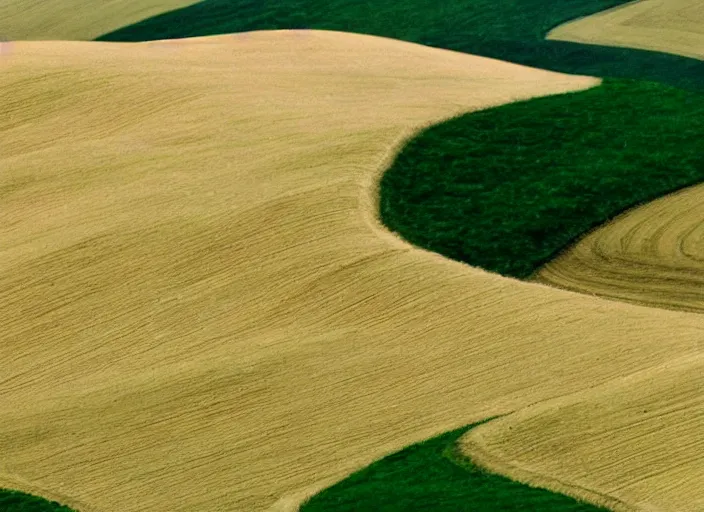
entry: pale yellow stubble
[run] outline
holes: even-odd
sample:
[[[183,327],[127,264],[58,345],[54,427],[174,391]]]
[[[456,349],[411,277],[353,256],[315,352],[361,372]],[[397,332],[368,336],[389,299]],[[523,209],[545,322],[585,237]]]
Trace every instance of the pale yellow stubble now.
[[[644,305],[704,313],[704,228],[701,222],[704,211],[704,186],[698,185],[668,195],[625,212],[606,224],[595,229],[536,272],[531,280],[572,290]]]
[[[0,36],[10,40],[92,40],[99,36],[152,17],[197,3],[200,0],[102,0],[98,2],[91,0],[3,0],[0,4]]]
[[[518,479],[533,482],[605,505],[617,510],[698,512],[704,509],[704,460],[701,456],[704,444],[704,359],[701,355],[684,357],[596,388],[536,405],[471,431],[460,440],[463,451],[487,467]]]
[[[640,0],[566,23],[555,28],[548,34],[547,39],[568,41],[609,46],[628,47],[676,54],[698,59],[704,59],[704,11],[701,0]]]

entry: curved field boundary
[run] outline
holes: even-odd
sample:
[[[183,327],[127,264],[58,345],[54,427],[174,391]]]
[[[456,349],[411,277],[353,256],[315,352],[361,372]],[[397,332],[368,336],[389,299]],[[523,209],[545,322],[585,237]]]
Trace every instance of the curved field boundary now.
[[[0,478],[0,511],[5,512],[96,512],[93,508],[61,493],[27,481],[19,477],[2,474]]]
[[[698,84],[690,78],[686,77],[683,79],[681,75],[675,79],[671,82],[677,84],[677,85],[698,87]],[[496,48],[496,45],[490,44],[491,48]],[[612,75],[615,76],[631,76],[626,74],[627,75]],[[631,66],[625,66],[625,68],[629,68]],[[560,61],[560,59],[556,59],[556,61]],[[686,67],[681,68],[686,70]],[[492,44],[495,41],[491,41]],[[629,71],[623,71],[625,73]],[[485,43],[487,41],[482,41]],[[658,68],[656,67],[651,69]],[[662,57],[657,57],[660,58]]]
[[[637,140],[637,128],[645,128],[654,139],[661,133],[671,140],[667,120],[686,124],[690,120],[676,116],[677,112],[692,107],[692,120],[699,118],[704,99],[696,94],[670,88],[666,95],[660,97],[661,87],[650,84],[624,84],[618,81],[607,81],[603,86],[585,91],[541,98],[507,105],[459,117],[441,124],[430,127],[405,145],[382,176],[380,182],[397,177],[426,190],[443,184],[443,177],[452,182],[454,169],[447,160],[433,159],[433,155],[452,154],[452,150],[460,152],[468,139],[484,142],[492,142],[492,137],[496,137],[496,147],[476,147],[479,157],[488,154],[496,155],[506,148],[504,134],[508,132],[512,141],[519,141],[527,137],[535,150],[541,150],[543,162],[559,162],[559,158],[537,142],[542,142],[559,155],[555,148],[581,148],[590,152],[595,144],[594,131],[578,129],[588,119],[602,119],[610,115],[620,123],[621,133],[611,132],[599,134],[613,142],[614,151],[623,154],[623,162],[630,161],[633,166],[625,169],[620,181],[612,173],[610,182],[611,190],[633,193],[632,177],[636,172],[641,177],[645,176],[643,170],[649,168],[665,173],[674,180],[682,168],[663,168],[656,165],[668,160],[660,155],[648,155],[649,146],[633,145],[633,140]],[[410,510],[408,502],[400,501],[398,495],[416,496],[420,511],[425,505],[422,500],[420,488],[404,482],[413,476],[412,472],[405,474],[399,469],[395,476],[387,475],[382,483],[376,484],[370,473],[364,471],[325,490],[311,500],[311,510],[330,508],[331,503],[353,503],[357,500],[367,500],[379,508],[385,503],[398,502],[404,504],[397,510]],[[490,471],[502,471],[521,482],[541,485],[554,491],[589,500],[618,511],[642,510],[636,506],[617,499],[559,479],[512,466],[501,466],[501,461],[495,458],[491,462]],[[633,125],[633,131],[623,129],[629,124],[628,115],[633,113],[633,120],[645,119],[647,114],[635,111],[625,95],[613,94],[612,86],[616,91],[625,86],[640,91],[639,96],[649,107],[653,125],[637,123]],[[573,170],[575,174],[563,176],[564,181],[574,183],[575,191],[585,189],[589,182],[583,183],[579,181],[580,176],[591,178],[591,196],[597,195],[600,191],[598,184],[601,177],[594,173],[589,174],[577,167]],[[556,118],[564,138],[556,141],[552,139],[540,140],[534,136],[541,131],[534,123],[543,121],[547,124]],[[465,235],[465,240],[482,239],[481,231],[501,233],[503,216],[499,215],[486,225],[472,223],[473,235]],[[413,205],[399,216],[411,223],[415,220],[413,207],[423,203],[416,197],[407,198],[402,187],[387,184],[390,190],[400,190],[399,198],[405,198]],[[677,153],[676,147],[670,148],[675,151],[671,156],[674,163],[678,158],[695,163],[701,147],[697,146],[684,153]],[[417,162],[437,161],[437,172],[433,174],[414,174],[418,169]],[[528,174],[515,177],[518,185],[524,185],[533,181],[544,171],[541,165],[535,165],[535,175]],[[529,198],[549,208],[550,194],[542,196],[534,189],[528,189],[525,194]],[[496,197],[508,196],[515,199],[517,194],[496,188],[496,184],[488,184],[482,189],[496,194]],[[526,163],[532,159],[530,155],[520,154],[520,144],[518,157],[514,151],[506,151],[505,161],[519,158]],[[519,252],[507,260],[505,264],[525,263]],[[489,460],[489,454],[472,451],[472,455],[485,464]],[[392,478],[397,478],[395,490],[387,494],[383,491]],[[579,162],[572,151],[564,154],[565,162]],[[502,233],[509,243],[515,243],[518,233]],[[449,511],[465,498],[460,492],[456,502],[451,501],[447,504]],[[479,167],[466,163],[457,166],[458,172]],[[698,168],[694,165],[689,171],[695,173],[690,176],[701,180]],[[658,159],[651,166],[645,165],[641,157]],[[388,460],[375,463],[374,468],[388,468]],[[587,107],[598,103],[603,110],[595,112]],[[575,130],[567,130],[566,121],[573,121]],[[689,142],[686,129],[679,141]],[[624,140],[635,153],[623,150]],[[609,170],[611,162],[603,161],[603,170]],[[384,206],[372,205],[374,211],[381,209],[383,217]],[[584,109],[583,118],[572,114],[579,111]],[[436,204],[441,206],[449,202],[441,198]],[[576,204],[575,211],[582,213],[582,205]],[[442,224],[438,223],[432,228],[442,231]],[[452,205],[448,205],[445,217],[453,210]],[[502,162],[498,169],[512,167]],[[535,261],[525,267],[527,271],[534,267]],[[483,197],[478,195],[473,201],[475,205]],[[658,96],[662,99],[658,116]],[[287,510],[298,510],[289,503]],[[543,504],[535,510],[547,510]],[[657,96],[649,96],[654,91],[659,91]],[[483,205],[479,204],[476,210],[482,210]],[[550,225],[550,219],[546,219],[546,225]],[[388,510],[396,510],[388,504]],[[664,132],[658,132],[658,125]],[[423,141],[431,141],[426,146]],[[451,151],[442,151],[449,147]],[[302,510],[309,510],[305,505]],[[491,177],[497,174],[488,173]],[[557,215],[554,219],[563,218]],[[492,232],[492,221],[495,227]],[[386,226],[390,225],[386,218]],[[506,129],[507,123],[511,129]]]
[[[461,116],[426,129],[402,149],[382,179],[380,214],[384,224],[414,244],[453,258],[509,277],[527,278],[592,228],[603,225],[628,207],[649,202],[673,190],[704,181],[704,95],[654,84],[607,80],[599,87],[581,92],[536,99]]]
[[[485,422],[481,422],[445,433],[439,436],[410,446],[386,457],[359,471],[306,501],[300,508],[300,512],[320,512],[324,511],[349,512],[364,510],[387,512],[407,512],[432,510],[437,512],[526,511],[595,512],[609,510],[583,502],[571,497],[520,483],[499,475],[486,472],[463,458],[456,453],[456,442],[465,432]]]
[[[194,4],[199,0],[126,0],[97,2],[90,0],[4,0],[0,5],[0,35],[10,40],[91,40],[106,32],[167,12]]]
[[[607,80],[601,87],[582,92],[526,101],[460,117],[429,128],[405,146],[382,179],[382,220],[394,231],[427,238],[408,238],[413,243],[476,265],[481,256],[481,266],[510,276],[525,277],[555,254],[548,252],[561,245],[554,240],[564,235],[563,243],[570,244],[570,232],[564,227],[600,217],[603,223],[619,212],[625,203],[639,203],[645,193],[655,197],[703,178],[701,137],[691,134],[704,132],[701,122],[704,100],[701,95],[650,84]],[[495,458],[489,467],[524,482],[533,482],[559,492],[570,493],[617,510],[642,509],[558,479],[502,464]],[[573,188],[562,195],[555,194],[554,181],[544,179],[546,171],[564,170],[559,179]],[[540,223],[522,224],[521,213],[537,204]],[[324,491],[327,500],[332,500],[346,488],[347,484]],[[467,213],[477,215],[468,222],[447,222]],[[611,119],[612,130],[598,131],[599,123]],[[487,462],[489,456],[474,450],[469,454]],[[491,209],[508,196],[510,205]],[[357,489],[347,493],[367,492],[356,479]],[[588,224],[584,224],[571,233],[575,238]],[[639,176],[639,188],[633,188],[633,176]],[[642,103],[625,94],[630,89]],[[653,140],[663,142],[653,151]],[[573,200],[586,194],[586,202]],[[539,137],[547,132],[555,136]],[[451,231],[461,225],[463,231]]]
[[[704,275],[702,219],[704,215],[704,185],[700,184],[665,196],[625,212],[606,224],[597,227],[539,269],[529,280],[566,289],[648,306],[704,313]]]
[[[546,40],[545,36],[553,28],[572,19],[623,4],[625,0],[573,0],[563,1],[529,0],[498,2],[491,0],[460,0],[449,2],[429,0],[354,2],[343,0],[282,0],[274,2],[263,2],[248,0],[206,0],[194,5],[157,16],[98,37],[99,41],[143,41],[278,29],[312,29],[341,31],[376,35],[567,73],[605,77],[633,78],[704,90],[704,61],[647,51]]]
[[[12,472],[107,510],[119,503],[122,511],[198,509],[258,510],[325,477],[340,477],[406,445],[479,418],[507,412],[690,351],[704,319],[624,305],[607,311],[591,297],[510,280],[398,242],[392,245],[369,224],[368,175],[379,173],[379,157],[394,153],[399,135],[459,113],[532,97],[594,87],[599,79],[562,75],[478,57],[369,36],[311,31],[305,41],[285,32],[254,32],[244,44],[228,36],[177,42],[179,57],[156,45],[61,42],[19,42],[0,79],[13,125],[4,127],[3,140],[13,141],[3,155],[3,202],[9,217],[2,225],[1,291],[13,300],[0,300],[0,376],[0,449]],[[581,330],[598,320],[602,330]],[[663,343],[662,332],[678,334]]]
[[[55,501],[49,501],[32,494],[29,494],[14,490],[0,488],[0,509],[4,512],[75,512],[74,510]]]
[[[678,92],[655,84],[609,81],[610,89],[581,96],[571,103],[566,97],[556,102],[553,111],[539,108],[552,103],[534,103],[521,112],[521,122],[513,122],[507,114],[503,122],[504,135],[487,128],[496,118],[487,114],[487,124],[478,128],[478,117],[450,122],[423,133],[404,151],[411,156],[397,163],[384,181],[382,215],[388,227],[416,244],[449,257],[509,276],[527,278],[591,229],[603,224],[622,211],[703,180],[704,172],[696,156],[702,152],[702,100],[696,95],[674,99]],[[704,62],[651,52],[577,45],[566,54],[561,42],[543,40],[550,29],[570,19],[586,16],[600,9],[618,9],[622,1],[575,0],[546,7],[544,2],[493,3],[480,1],[441,7],[421,0],[411,4],[374,4],[374,16],[365,6],[308,1],[296,3],[295,10],[285,4],[269,6],[207,1],[157,17],[106,35],[100,40],[126,41],[278,27],[307,26],[377,34],[552,69],[601,76],[625,76],[648,79],[704,90]],[[638,176],[639,188],[632,189],[632,176]],[[518,168],[530,171],[524,176],[515,176]],[[572,110],[579,112],[577,121],[570,119]],[[590,133],[579,133],[583,125]]]
[[[65,493],[58,491],[56,486],[50,487],[34,481],[30,481],[18,475],[9,473],[5,467],[0,466],[0,512],[99,512],[94,507]]]
[[[563,488],[558,479],[576,482],[590,489],[600,489],[609,495],[631,503],[639,511],[675,510],[680,511],[699,511],[704,503],[704,462],[701,457],[704,439],[704,352],[696,356],[675,358],[663,365],[629,375],[597,387],[530,406],[467,433],[460,441],[461,450],[490,470],[520,479],[522,474],[539,475],[533,481],[541,482],[558,491]],[[564,464],[567,457],[580,462]]]
[[[619,7],[571,21],[557,27],[550,31],[547,38],[551,40],[560,40],[573,42],[634,48],[664,52],[704,60],[704,11],[700,0],[638,0]]]

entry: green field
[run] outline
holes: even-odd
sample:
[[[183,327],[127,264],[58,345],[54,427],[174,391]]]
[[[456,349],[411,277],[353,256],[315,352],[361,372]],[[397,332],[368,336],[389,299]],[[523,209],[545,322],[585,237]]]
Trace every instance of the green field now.
[[[459,117],[427,129],[405,147],[381,180],[381,217],[385,225],[414,244],[502,275],[525,278],[588,230],[609,220],[626,208],[654,199],[672,191],[704,180],[704,95],[646,82],[607,80],[602,86],[581,92],[529,100]]]
[[[301,512],[321,512],[325,511],[346,512],[366,511],[385,512],[443,512],[536,511],[593,512],[607,510],[558,494],[521,484],[504,477],[483,471],[461,457],[456,451],[456,442],[467,430],[481,424],[477,423],[410,446],[399,452],[383,458],[312,498],[301,507]]]
[[[74,512],[70,508],[53,501],[49,501],[43,498],[16,491],[4,489],[0,489],[0,512]]]

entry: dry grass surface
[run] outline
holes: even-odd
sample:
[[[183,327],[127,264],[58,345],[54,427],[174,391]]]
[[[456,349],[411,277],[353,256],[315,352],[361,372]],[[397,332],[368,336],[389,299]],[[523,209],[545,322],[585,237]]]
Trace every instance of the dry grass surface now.
[[[674,353],[671,361],[583,391],[537,404],[469,431],[461,440],[463,452],[488,468],[529,484],[536,484],[619,510],[695,512],[704,510],[704,397],[704,358],[700,355],[679,357]],[[703,280],[699,277],[704,269],[701,219],[703,215],[704,186],[693,186],[631,210],[594,230],[534,275],[532,281],[637,304],[691,312],[704,312]],[[547,38],[589,43],[644,48],[704,59],[704,12],[698,0],[664,1],[653,0],[634,3],[557,27]],[[674,332],[662,335],[664,344],[680,336]],[[652,309],[653,318],[659,317],[659,310]]]
[[[534,406],[472,430],[461,440],[464,451],[472,454],[487,466],[528,482],[537,482],[555,489],[593,497],[592,501],[609,505],[615,510],[668,511],[704,511],[704,420],[704,356],[675,359],[660,367],[637,373],[596,388]],[[606,495],[594,497],[594,489]]]
[[[548,34],[547,39],[559,40],[611,46],[627,47],[671,53],[704,60],[704,11],[701,0],[637,0],[637,1],[563,24],[555,28]]]
[[[517,479],[569,493],[618,510],[665,511],[704,511],[704,413],[704,356],[673,359],[662,366],[634,374],[606,385],[531,407],[471,431],[462,440],[463,451],[487,467]],[[563,254],[542,268],[531,280],[589,294],[595,294],[633,303],[701,313],[704,309],[701,274],[704,269],[701,219],[704,214],[703,202],[704,186],[693,186],[633,209],[588,234]]]
[[[0,4],[0,35],[10,40],[91,40],[105,33],[172,10],[198,3],[199,0],[122,0],[100,1],[98,7],[95,0],[2,0]]]
[[[703,352],[704,316],[609,301],[493,275],[411,247],[383,229],[376,219],[376,179],[412,130],[458,113],[514,100],[594,86],[597,79],[564,75],[377,37],[329,32],[276,31],[155,43],[20,42],[1,64],[0,93],[5,120],[0,137],[0,398],[0,485],[53,497],[82,511],[263,510],[272,505],[288,508],[297,495],[338,478],[408,444],[486,417],[507,412]]]
[[[700,221],[704,216],[704,186],[698,185],[674,193],[633,209],[589,233],[566,251],[540,269],[533,277],[534,281],[585,293],[590,293],[645,305],[697,312],[704,312],[704,227]]]

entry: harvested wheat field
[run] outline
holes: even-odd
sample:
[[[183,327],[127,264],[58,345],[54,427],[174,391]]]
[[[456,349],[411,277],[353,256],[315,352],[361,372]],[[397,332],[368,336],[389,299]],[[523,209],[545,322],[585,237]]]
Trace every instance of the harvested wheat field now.
[[[585,293],[589,293],[645,305],[696,312],[704,312],[704,262],[703,227],[700,220],[704,217],[704,186],[698,185],[677,192],[632,209],[594,230],[540,269],[531,280]]]
[[[704,358],[700,356],[674,359],[659,367],[635,373],[600,386],[530,407],[472,430],[460,440],[463,453],[485,467],[518,480],[573,494],[618,510],[663,511],[704,511],[704,402]],[[702,313],[704,309],[702,286],[701,204],[703,187],[699,185],[679,191],[633,209],[589,233],[557,258],[540,269],[530,280],[581,292],[649,306]]]
[[[698,361],[704,347],[704,318],[691,313],[652,309],[501,277],[412,247],[383,229],[376,218],[377,180],[405,139],[425,125],[464,112],[537,96],[584,89],[599,84],[598,79],[560,74],[378,37],[322,31],[273,31],[152,43],[18,42],[3,63],[0,85],[7,121],[2,128],[0,256],[0,454],[0,485],[54,498],[81,511],[280,510],[387,453],[446,430],[592,388],[605,390],[576,402],[574,411],[611,394],[623,401],[633,391],[622,375],[659,373],[673,361]],[[598,466],[591,483],[596,491],[606,482],[630,503],[652,501],[652,490],[621,467]],[[676,450],[656,455],[663,469],[656,480],[662,503],[678,503],[671,495],[680,462],[694,463]],[[566,492],[579,495],[580,473],[562,459]],[[658,412],[669,380],[660,378],[644,398]],[[603,415],[600,426],[615,435],[629,411]],[[678,425],[677,438],[696,447],[698,424]],[[608,443],[592,448],[610,458],[629,448]],[[697,385],[695,370],[673,375],[691,390]],[[663,438],[640,436],[640,449],[661,445]],[[544,474],[551,474],[550,457],[542,456]],[[687,489],[689,499],[702,499],[695,489]],[[696,414],[697,401],[682,401]],[[529,435],[553,434],[554,426]]]
[[[96,9],[96,2],[88,0],[5,0],[0,3],[0,36],[10,40],[91,40],[106,32],[176,9],[197,3],[200,0],[134,0],[102,1]]]
[[[543,485],[556,490],[572,489],[595,502],[608,504],[615,510],[662,511],[704,511],[704,461],[701,457],[704,445],[704,357],[674,359],[659,367],[636,373],[601,386],[534,406],[471,430],[460,442],[464,452],[487,467],[522,481]]]
[[[701,319],[664,311],[656,322],[647,310],[630,306],[607,312],[601,302],[574,294],[504,279],[407,246],[380,228],[375,219],[375,182],[398,146],[414,129],[457,113],[518,99],[596,86],[599,80],[557,74],[382,38],[338,33],[277,31],[184,40],[163,45],[66,42],[19,42],[4,62],[0,85],[7,119],[2,133],[2,179],[0,387],[0,485],[59,500],[79,510],[262,510],[293,492],[340,477],[394,449],[462,424],[664,362],[675,354],[696,352]],[[625,353],[600,332],[589,344],[574,326],[589,324],[598,315],[605,331],[622,334],[634,350]],[[659,339],[674,324],[679,336],[666,344]],[[524,316],[546,325],[525,327]],[[645,325],[651,328],[629,337],[629,330]],[[606,354],[609,365],[595,364]]]
[[[704,60],[704,10],[701,0],[637,0],[630,3],[610,9],[560,25],[549,32],[547,39],[593,44],[635,48],[675,54]]]

